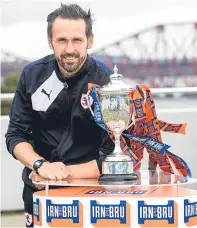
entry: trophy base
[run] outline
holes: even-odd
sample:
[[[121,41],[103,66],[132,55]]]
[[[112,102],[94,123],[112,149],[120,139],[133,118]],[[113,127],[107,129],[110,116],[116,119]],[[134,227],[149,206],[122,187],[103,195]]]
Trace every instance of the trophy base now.
[[[138,177],[135,173],[131,173],[133,174],[101,174],[99,178],[99,184],[107,184],[105,185],[114,184],[121,184],[125,185],[130,184],[135,184],[137,183],[139,178]]]

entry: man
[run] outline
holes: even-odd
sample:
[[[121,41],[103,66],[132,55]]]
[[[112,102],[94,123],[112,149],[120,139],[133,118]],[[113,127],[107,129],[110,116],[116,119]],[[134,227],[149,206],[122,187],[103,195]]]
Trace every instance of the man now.
[[[63,179],[69,176],[72,178],[90,178],[99,177],[101,170],[101,164],[106,154],[113,151],[114,145],[106,133],[101,128],[97,126],[88,108],[85,97],[88,83],[93,83],[103,85],[109,83],[110,70],[103,64],[89,57],[86,50],[91,48],[93,44],[92,20],[90,11],[86,12],[77,5],[63,5],[50,14],[47,19],[48,25],[48,40],[50,48],[53,50],[54,54],[34,62],[25,67],[20,78],[10,112],[10,121],[6,137],[7,148],[13,156],[25,165],[23,173],[24,188],[23,193],[24,207],[27,220],[27,227],[32,227],[33,200],[32,195],[37,190],[31,179],[47,178],[52,179]],[[90,99],[91,105],[94,102]]]

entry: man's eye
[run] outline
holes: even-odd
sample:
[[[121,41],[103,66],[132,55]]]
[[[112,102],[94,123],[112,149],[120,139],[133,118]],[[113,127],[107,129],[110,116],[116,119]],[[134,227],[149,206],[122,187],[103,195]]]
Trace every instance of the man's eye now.
[[[65,40],[66,39],[62,38],[57,41],[59,42],[65,42]]]
[[[80,39],[76,39],[78,38],[74,39],[74,42],[82,42],[82,40]]]

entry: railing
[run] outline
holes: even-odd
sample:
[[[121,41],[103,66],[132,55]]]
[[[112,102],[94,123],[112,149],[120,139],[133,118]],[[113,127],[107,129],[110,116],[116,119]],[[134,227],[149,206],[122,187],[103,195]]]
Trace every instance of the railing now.
[[[182,93],[197,94],[197,87],[174,87],[172,88],[151,88],[151,92],[154,94],[163,94],[161,93],[168,94]],[[3,100],[9,99],[13,99],[14,95],[14,93],[4,93],[0,94],[0,99]]]
[[[197,94],[197,87],[175,87],[171,88],[152,88],[151,91],[153,94],[158,94],[163,93],[167,94],[182,93]]]

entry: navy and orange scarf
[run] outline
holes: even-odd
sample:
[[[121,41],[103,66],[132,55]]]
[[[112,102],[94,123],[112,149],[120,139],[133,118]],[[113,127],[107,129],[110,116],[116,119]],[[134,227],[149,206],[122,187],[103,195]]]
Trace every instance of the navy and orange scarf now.
[[[131,90],[129,94],[130,106],[131,111],[133,114],[135,119],[135,123],[128,128],[126,133],[123,132],[120,138],[120,143],[122,152],[130,156],[133,163],[134,172],[140,169],[145,148],[149,155],[149,163],[148,165],[150,170],[156,170],[158,164],[162,171],[169,173],[174,174],[173,164],[179,174],[185,176],[185,177],[190,176],[191,178],[191,173],[190,169],[184,160],[178,156],[172,153],[168,150],[170,146],[165,144],[162,142],[161,131],[173,133],[185,134],[186,123],[182,124],[176,124],[168,123],[158,119],[156,112],[155,105],[152,94],[150,90],[146,85],[142,84],[137,86]],[[105,124],[102,119],[102,115],[101,111],[99,98],[98,98],[96,90],[98,87],[97,85],[89,83],[88,86],[89,93],[92,97],[94,101],[94,118],[97,124],[108,132],[110,137],[114,142],[114,135],[110,130]],[[129,139],[129,145],[127,144]]]

